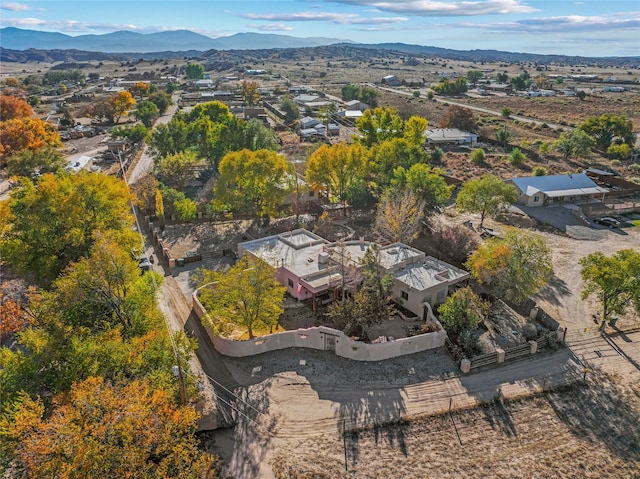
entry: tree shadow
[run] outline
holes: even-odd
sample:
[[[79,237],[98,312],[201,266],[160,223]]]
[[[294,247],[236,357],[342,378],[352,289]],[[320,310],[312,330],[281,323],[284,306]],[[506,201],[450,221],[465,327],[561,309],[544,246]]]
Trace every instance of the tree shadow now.
[[[346,459],[349,467],[357,466],[360,455],[360,436],[364,431],[369,429],[373,430],[376,444],[380,441],[386,441],[390,447],[396,447],[405,457],[409,454],[405,434],[405,427],[401,420],[406,411],[403,397],[399,388],[394,389],[361,391],[359,395],[355,397],[352,393],[348,401],[341,402],[336,417],[336,427],[344,442]]]
[[[495,401],[483,405],[482,411],[485,418],[492,429],[501,431],[506,437],[518,436],[517,428],[510,410],[507,403],[505,407],[505,402],[501,399],[497,398]]]
[[[555,305],[559,305],[563,304],[563,299],[572,294],[572,292],[565,281],[554,274],[553,272],[547,284],[536,296],[541,298]]]
[[[607,376],[596,371],[594,380],[591,384],[577,383],[547,395],[547,399],[557,416],[575,435],[591,442],[603,444],[612,453],[628,461],[640,461],[640,430],[637,426],[640,420],[638,412],[633,406],[632,402],[626,399],[627,392],[617,385]]]

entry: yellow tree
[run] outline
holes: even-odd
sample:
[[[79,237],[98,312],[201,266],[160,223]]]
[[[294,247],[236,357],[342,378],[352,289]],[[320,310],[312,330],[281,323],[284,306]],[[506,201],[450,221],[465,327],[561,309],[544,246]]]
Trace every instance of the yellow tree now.
[[[204,271],[201,285],[215,281],[214,287],[202,290],[201,299],[215,320],[211,326],[218,331],[222,324],[234,324],[239,325],[247,329],[249,338],[253,338],[255,329],[260,328],[273,328],[277,323],[279,318],[283,311],[282,303],[286,288],[280,285],[276,279],[276,272],[274,268],[264,261],[250,256],[244,256],[226,274],[215,271]]]
[[[121,117],[126,114],[136,103],[133,97],[129,91],[121,91],[116,95],[109,99],[109,105],[113,112],[114,121],[116,124],[119,123]]]
[[[285,178],[288,170],[286,159],[275,152],[263,149],[255,151],[244,149],[240,151],[227,153],[222,159],[219,166],[220,178],[216,185],[215,201],[219,203],[230,204],[234,210],[250,208],[260,215],[269,215],[275,213],[287,193],[286,182]]]
[[[13,190],[9,203],[9,216],[6,229],[0,239],[0,255],[5,263],[13,266],[19,273],[33,273],[39,283],[48,284],[62,271],[67,264],[88,254],[98,232],[112,230],[120,232],[131,232],[130,227],[133,222],[130,212],[129,195],[126,184],[119,179],[101,174],[82,172],[75,175],[63,174],[56,175],[46,174],[40,177],[37,186],[25,178],[21,179],[21,188]]]
[[[256,104],[260,97],[259,86],[258,82],[252,81],[243,80],[240,86],[240,92],[243,99],[247,105],[252,106]]]
[[[410,146],[422,146],[425,141],[425,134],[428,124],[427,119],[413,115],[404,124],[404,137]]]
[[[120,385],[113,385],[99,377],[92,377],[74,385],[68,395],[54,397],[53,411],[47,418],[44,403],[39,399],[33,400],[24,392],[12,406],[12,411],[0,420],[0,434],[3,438],[5,453],[11,454],[15,466],[26,477],[69,479],[81,477],[116,477],[133,479],[154,477],[172,479],[190,479],[213,478],[214,458],[199,449],[195,434],[197,414],[192,406],[176,407],[169,393],[163,389],[152,389],[143,379]]]
[[[150,90],[150,84],[143,82],[139,81],[141,82],[136,82],[134,85],[129,88],[129,90],[133,96],[137,96],[144,97],[148,95]]]
[[[308,161],[306,175],[307,181],[314,190],[326,190],[344,204],[349,188],[365,174],[367,165],[367,149],[359,144],[348,145],[344,143],[330,145],[323,145],[311,155]]]

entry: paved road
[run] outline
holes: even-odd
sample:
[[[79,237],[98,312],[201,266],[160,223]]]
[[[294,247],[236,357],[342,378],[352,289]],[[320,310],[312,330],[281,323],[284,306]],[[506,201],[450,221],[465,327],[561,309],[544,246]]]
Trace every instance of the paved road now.
[[[128,184],[133,184],[153,168],[153,159],[148,150],[148,145],[144,144],[142,154],[140,159],[128,176],[127,181]],[[164,115],[160,116],[156,121],[156,125],[161,124],[167,124],[171,120],[178,109],[178,104],[180,97],[180,93],[173,93],[172,98],[173,104],[168,108]]]
[[[439,102],[458,106],[472,110],[490,114],[497,116],[501,116],[501,112],[482,107],[466,104],[468,103],[457,102],[448,98],[442,98],[437,96],[433,98]],[[570,127],[554,123],[550,123],[547,121],[534,119],[527,117],[520,116],[511,114],[510,119],[517,120],[538,125],[546,124],[550,127],[556,129],[569,130],[573,129]],[[413,96],[412,92],[394,89],[373,84],[368,85],[379,90],[387,91],[406,96]]]

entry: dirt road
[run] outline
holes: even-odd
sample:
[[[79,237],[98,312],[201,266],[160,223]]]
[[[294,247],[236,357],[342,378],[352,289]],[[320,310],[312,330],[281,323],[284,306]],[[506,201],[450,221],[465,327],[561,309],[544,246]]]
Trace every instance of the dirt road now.
[[[137,163],[134,168],[129,174],[127,180],[127,184],[134,184],[139,178],[143,176],[153,168],[153,159],[148,150],[148,146],[146,143],[143,147],[143,151],[140,159]],[[172,105],[167,110],[164,115],[160,116],[156,121],[156,125],[169,123],[178,109],[178,103],[180,99],[180,94],[175,92],[172,96]]]
[[[621,231],[602,231],[604,234],[601,240],[584,241],[549,233],[539,232],[546,240],[552,250],[553,266],[554,273],[549,285],[540,292],[534,299],[552,316],[570,331],[583,331],[587,329],[597,327],[594,316],[601,321],[601,307],[594,295],[584,300],[580,297],[583,286],[583,282],[580,275],[580,259],[596,251],[601,251],[608,255],[625,248],[640,249],[640,227],[626,227]]]

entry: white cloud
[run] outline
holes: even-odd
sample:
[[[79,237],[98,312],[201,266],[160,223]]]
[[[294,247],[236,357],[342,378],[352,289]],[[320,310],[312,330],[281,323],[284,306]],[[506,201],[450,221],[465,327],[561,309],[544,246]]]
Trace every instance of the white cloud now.
[[[39,11],[44,11],[47,9],[39,8],[35,8],[29,5],[21,3],[13,2],[5,2],[0,4],[0,9],[4,10],[13,11],[30,11],[34,10]]]
[[[524,33],[550,33],[554,32],[561,33],[607,31],[630,30],[635,30],[640,29],[640,12],[627,12],[608,16],[565,16],[525,19],[508,23],[481,24],[473,23],[466,23],[457,26],[472,28],[480,28],[489,30],[494,32],[499,31],[510,31]]]
[[[447,1],[425,0],[393,1],[367,0],[332,0],[330,1],[352,5],[374,7],[378,10],[415,16],[466,16],[523,13],[531,13],[539,10],[519,0],[490,0],[468,1]]]
[[[297,13],[269,14],[252,14],[250,13],[241,15],[245,18],[256,20],[275,21],[281,22],[302,21],[323,21],[338,24],[372,24],[395,23],[408,21],[407,17],[379,17],[367,18],[356,14],[344,13],[302,12]]]
[[[262,31],[292,31],[293,29],[292,27],[288,26],[283,23],[272,23],[270,24],[253,24],[247,25],[251,28],[256,29]]]

